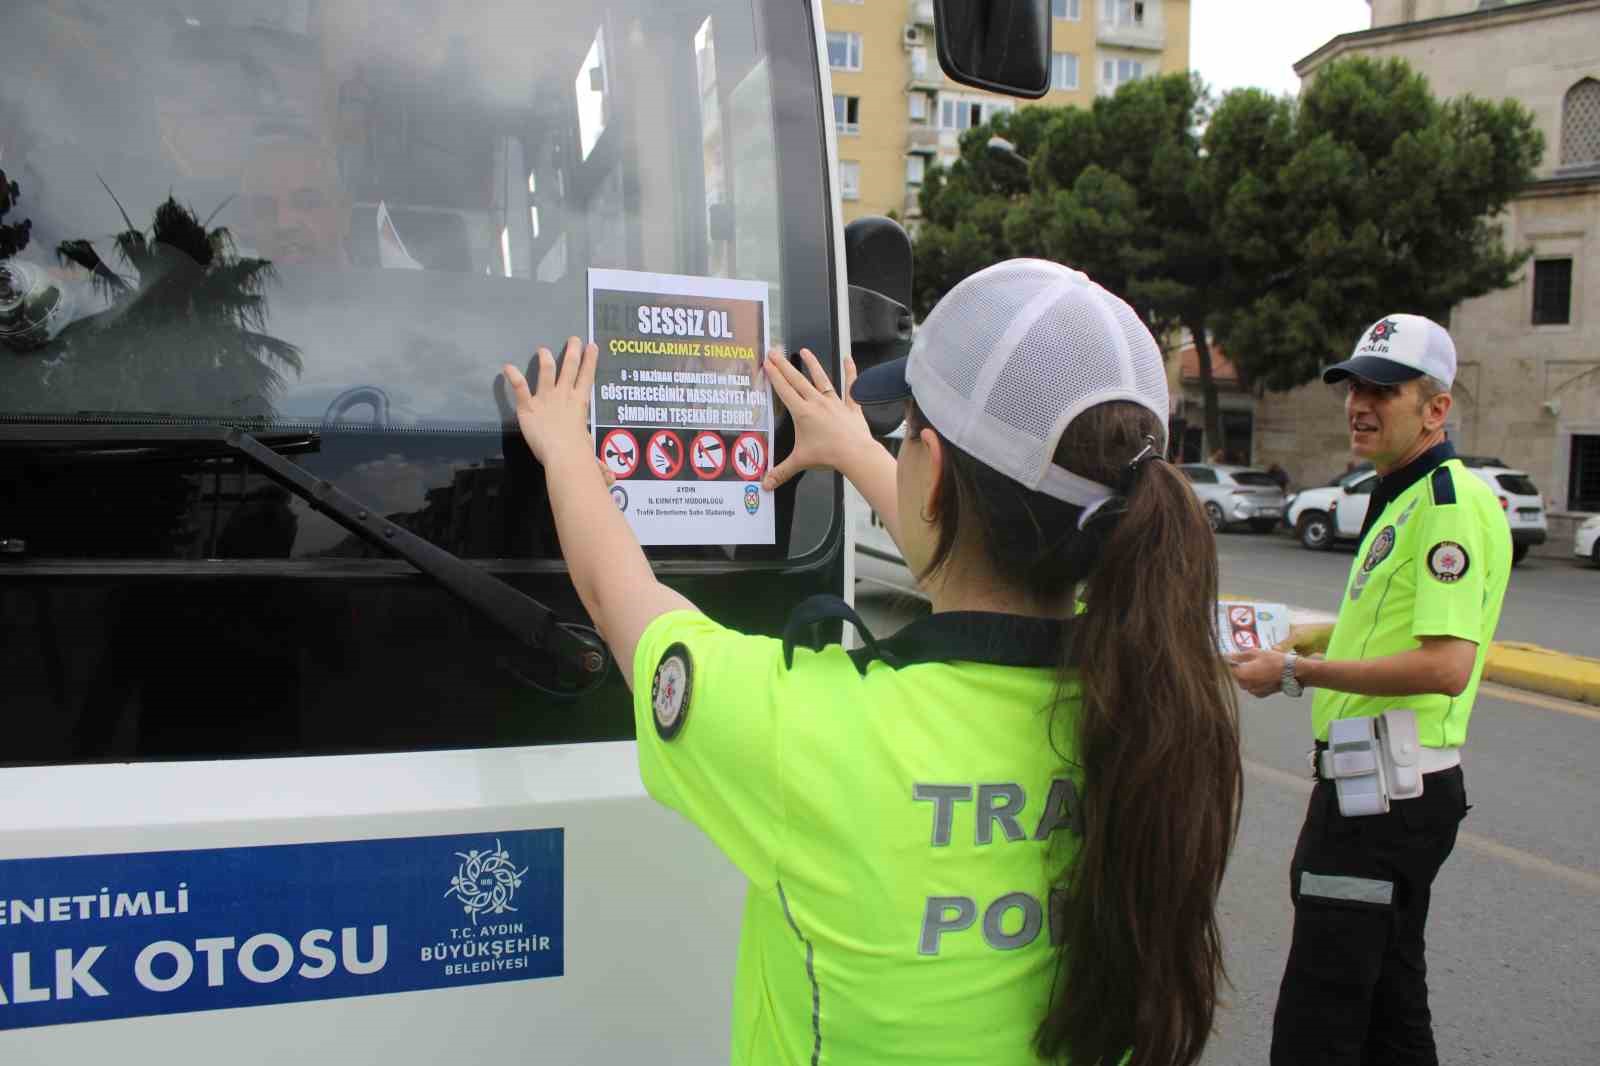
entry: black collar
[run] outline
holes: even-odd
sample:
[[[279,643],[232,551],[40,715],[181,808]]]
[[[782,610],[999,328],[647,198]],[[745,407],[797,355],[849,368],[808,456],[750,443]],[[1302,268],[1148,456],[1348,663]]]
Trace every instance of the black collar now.
[[[1445,440],[1427,450],[1405,466],[1380,477],[1371,498],[1361,533],[1362,540],[1392,502],[1417,482],[1447,461],[1457,456],[1452,442]]]
[[[920,663],[962,661],[1004,666],[1046,667],[1060,665],[1075,624],[1073,619],[1049,619],[993,612],[963,611],[933,613],[910,623],[883,641],[876,640],[853,609],[840,598],[823,594],[804,601],[788,619],[783,640],[786,665],[792,665],[792,650],[813,624],[838,618],[853,623],[865,645],[848,653],[862,674],[874,659],[897,669]]]

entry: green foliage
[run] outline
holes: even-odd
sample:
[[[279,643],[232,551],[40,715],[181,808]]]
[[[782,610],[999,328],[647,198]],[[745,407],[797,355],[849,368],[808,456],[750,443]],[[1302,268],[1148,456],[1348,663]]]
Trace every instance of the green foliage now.
[[[1436,101],[1423,78],[1401,61],[1355,58],[1328,65],[1306,90],[1288,128],[1272,138],[1274,155],[1288,148],[1287,158],[1235,182],[1219,221],[1219,239],[1229,249],[1227,299],[1214,309],[1211,324],[1244,372],[1271,389],[1286,389],[1312,379],[1331,358],[1342,355],[1365,325],[1385,313],[1404,309],[1441,320],[1461,301],[1511,285],[1529,253],[1505,248],[1495,219],[1532,175],[1542,156],[1543,142],[1530,114],[1515,101],[1490,102],[1469,97]],[[1227,143],[1214,122],[1206,137]]]
[[[960,157],[948,169],[932,169],[922,189],[923,222],[916,242],[917,310],[923,314],[959,279],[1005,257],[1038,256],[1078,267],[1131,303],[1159,335],[1176,324],[1220,340],[1246,379],[1279,390],[1305,383],[1348,348],[1363,326],[1384,313],[1405,310],[1442,318],[1460,301],[1510,285],[1528,253],[1505,248],[1493,219],[1532,176],[1544,147],[1531,115],[1515,101],[1435,100],[1424,78],[1401,61],[1352,58],[1329,64],[1295,101],[1244,88],[1214,101],[1196,78],[1179,74],[1133,82],[1086,108],[1028,108],[963,134]],[[986,149],[995,134],[1013,142],[1027,166]],[[1216,434],[1215,396],[1203,351],[1208,427]]]

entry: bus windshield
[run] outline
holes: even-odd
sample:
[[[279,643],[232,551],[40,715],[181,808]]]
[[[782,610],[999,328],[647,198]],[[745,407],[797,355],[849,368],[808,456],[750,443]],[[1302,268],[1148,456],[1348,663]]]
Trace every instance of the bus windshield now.
[[[496,380],[499,365],[588,332],[585,283],[591,266],[763,281],[770,285],[772,342],[833,349],[827,198],[813,49],[779,0],[396,0],[22,0],[0,17],[0,421],[222,423],[254,430],[316,432],[321,447],[296,461],[451,552],[479,558],[555,560],[559,554],[542,495],[542,475],[521,442]],[[252,472],[212,462],[156,470],[77,467],[18,482],[12,521],[34,555],[56,557],[351,558],[378,553]],[[818,550],[835,522],[835,492],[816,478],[765,557],[788,560]],[[653,551],[665,559],[737,554],[708,546]]]

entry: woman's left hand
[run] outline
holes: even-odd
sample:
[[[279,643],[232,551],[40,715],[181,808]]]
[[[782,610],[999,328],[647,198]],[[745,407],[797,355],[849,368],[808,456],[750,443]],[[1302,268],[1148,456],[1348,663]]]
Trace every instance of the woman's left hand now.
[[[565,346],[559,376],[554,357],[548,348],[540,347],[537,354],[538,370],[536,388],[532,390],[523,374],[510,364],[504,365],[503,372],[510,390],[520,429],[535,457],[548,468],[553,461],[572,451],[592,457],[588,413],[599,349],[592,342],[586,346],[576,337],[569,337]]]

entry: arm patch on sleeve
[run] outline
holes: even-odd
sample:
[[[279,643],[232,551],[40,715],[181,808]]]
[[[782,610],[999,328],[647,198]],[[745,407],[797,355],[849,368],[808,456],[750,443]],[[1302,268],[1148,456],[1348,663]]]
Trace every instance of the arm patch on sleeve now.
[[[1442,465],[1433,471],[1430,479],[1433,500],[1436,505],[1451,505],[1456,503],[1456,494],[1451,471],[1446,467]]]
[[[689,710],[693,676],[692,659],[686,645],[675,642],[665,650],[654,672],[651,689],[651,704],[656,731],[663,741],[673,740],[682,730]]]
[[[1435,579],[1451,585],[1466,575],[1470,567],[1470,557],[1463,546],[1453,541],[1446,540],[1434,545],[1428,553],[1426,561],[1429,571]]]

